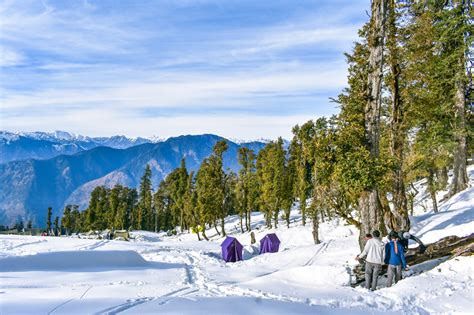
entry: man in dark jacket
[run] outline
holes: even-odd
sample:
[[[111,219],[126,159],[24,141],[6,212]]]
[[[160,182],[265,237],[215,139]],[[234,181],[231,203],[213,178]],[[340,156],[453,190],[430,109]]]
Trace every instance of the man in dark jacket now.
[[[424,253],[426,249],[426,247],[421,241],[421,240],[414,235],[409,233],[410,232],[403,231],[399,231],[398,234],[400,241],[400,242],[404,248],[405,252],[408,250],[409,241],[410,239],[418,243],[419,245],[418,249],[419,253]]]
[[[395,277],[395,284],[401,279],[402,269],[406,269],[406,263],[403,246],[400,242],[399,235],[395,232],[391,232],[389,236],[390,240],[385,247],[385,257],[384,262],[388,265],[387,276],[387,287],[393,286],[391,285]]]

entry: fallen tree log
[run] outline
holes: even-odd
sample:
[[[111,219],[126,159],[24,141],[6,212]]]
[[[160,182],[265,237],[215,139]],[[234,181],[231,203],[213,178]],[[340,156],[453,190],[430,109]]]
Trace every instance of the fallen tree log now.
[[[459,256],[469,256],[474,254],[474,232],[471,235],[463,237],[453,236],[449,236],[441,239],[436,242],[426,246],[426,251],[422,253],[419,252],[419,247],[411,248],[405,253],[406,260],[408,265],[412,266],[431,260],[438,258],[446,257],[449,259]],[[356,286],[365,281],[365,263],[361,263],[352,270],[353,277],[354,275],[356,279],[352,281],[352,286]],[[384,267],[380,275],[385,274],[387,269]]]

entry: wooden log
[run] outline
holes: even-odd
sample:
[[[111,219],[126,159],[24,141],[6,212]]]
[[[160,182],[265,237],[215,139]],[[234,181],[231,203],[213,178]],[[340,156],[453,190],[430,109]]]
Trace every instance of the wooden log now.
[[[474,233],[470,235],[465,237],[450,236],[443,238],[436,242],[428,245],[426,251],[423,253],[419,253],[418,248],[410,248],[405,255],[408,265],[415,265],[432,259],[449,256],[458,256],[461,254],[468,255],[473,253],[474,239]]]

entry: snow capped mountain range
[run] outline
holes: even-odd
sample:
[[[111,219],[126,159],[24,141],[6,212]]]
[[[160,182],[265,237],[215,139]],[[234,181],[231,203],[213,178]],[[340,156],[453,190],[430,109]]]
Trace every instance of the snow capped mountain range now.
[[[138,145],[146,143],[158,143],[166,140],[157,136],[148,139],[139,137],[135,138],[131,138],[121,135],[109,137],[90,137],[62,131],[46,132],[20,132],[16,133],[7,131],[0,131],[0,163],[4,163],[12,161],[30,159],[28,158],[41,159],[48,159],[63,154],[69,155],[97,147],[102,146],[118,149],[126,149]]]
[[[109,137],[91,137],[64,131],[44,132],[12,132],[0,130],[0,164],[15,161],[26,160],[31,158],[39,160],[49,159],[61,155],[70,155],[102,146],[117,149],[126,149],[138,145],[148,143],[155,144],[163,142],[168,138],[160,137],[155,135],[148,138],[140,137],[127,137],[123,135],[117,135]],[[233,142],[239,145],[258,143],[261,144],[267,144],[273,140],[260,138],[256,140],[229,139]],[[284,145],[287,149],[290,142],[284,139]]]
[[[136,138],[119,135],[108,137],[91,137],[64,131],[57,130],[53,132],[42,132],[38,131],[34,132],[20,132],[16,133],[7,131],[0,131],[0,141],[15,141],[22,137],[31,139],[63,143],[80,142],[90,142],[104,145],[114,147],[106,144],[115,144],[120,147],[115,147],[116,148],[124,148],[144,143],[157,143],[166,140],[165,138],[154,136],[148,138],[136,137]]]

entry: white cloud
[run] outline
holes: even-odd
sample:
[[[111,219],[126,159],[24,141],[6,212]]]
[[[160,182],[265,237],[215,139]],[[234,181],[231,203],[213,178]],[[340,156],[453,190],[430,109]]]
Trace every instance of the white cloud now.
[[[291,130],[294,125],[303,123],[317,117],[309,115],[270,116],[266,115],[181,115],[170,117],[138,117],[112,110],[96,109],[61,112],[41,118],[27,115],[7,120],[3,128],[13,131],[52,131],[58,129],[81,134],[86,129],[88,136],[109,136],[117,134],[117,130],[128,136],[154,136],[167,137],[185,134],[201,134],[208,133],[217,134],[229,138],[235,138],[252,140],[264,137],[274,139],[281,136],[287,139],[291,139]]]
[[[314,26],[306,29],[294,29],[294,26],[290,29],[279,29],[273,30],[267,34],[261,35],[262,37],[247,47],[233,50],[230,53],[234,56],[249,54],[256,54],[264,52],[287,49],[296,46],[323,43],[331,43],[330,45],[337,45],[341,44],[346,45],[357,38],[357,26],[351,25],[341,27],[333,26],[326,26],[322,27],[318,26]]]
[[[24,63],[24,56],[20,54],[20,53],[2,46],[0,46],[0,67],[8,67],[20,65]]]
[[[60,54],[70,57],[93,53],[125,53],[128,47],[132,47],[133,43],[144,38],[145,32],[127,25],[127,16],[96,16],[89,14],[90,10],[57,10],[46,2],[34,1],[17,2],[11,1],[2,3],[0,11],[0,39],[22,49],[33,49],[45,52]]]
[[[337,67],[333,69],[323,68],[306,68],[297,66],[289,70],[275,69],[268,72],[261,70],[246,73],[209,75],[209,74],[200,75],[194,73],[171,76],[164,80],[146,83],[142,83],[135,81],[128,82],[124,79],[119,78],[114,81],[115,87],[76,89],[52,89],[20,94],[6,95],[1,102],[4,109],[24,109],[41,106],[46,109],[58,109],[76,106],[85,108],[94,107],[98,105],[129,109],[138,108],[193,108],[204,105],[210,105],[223,108],[229,108],[240,104],[243,106],[250,105],[258,98],[257,94],[262,93],[267,97],[283,94],[299,94],[305,92],[314,92],[331,89],[338,89],[344,86],[346,82],[345,77],[346,70],[342,67]],[[159,73],[155,76],[160,77]]]

